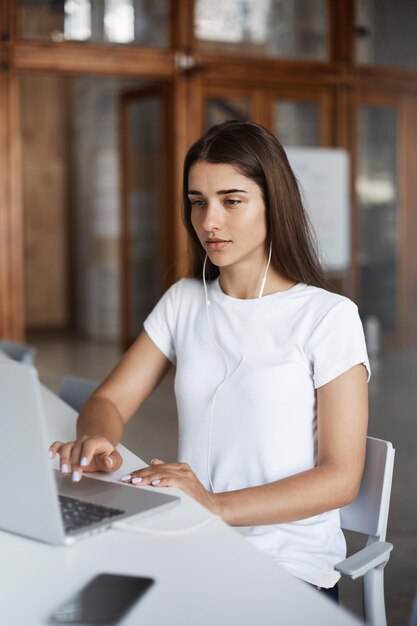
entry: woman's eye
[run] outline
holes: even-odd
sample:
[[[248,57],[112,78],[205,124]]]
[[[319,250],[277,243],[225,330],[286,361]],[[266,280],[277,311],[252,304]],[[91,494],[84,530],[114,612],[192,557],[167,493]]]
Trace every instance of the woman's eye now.
[[[199,199],[193,199],[195,200],[191,200],[191,206],[197,208],[199,208],[203,206],[204,204],[203,200]]]
[[[234,207],[239,205],[241,202],[242,201],[238,199],[234,199],[231,198],[227,199],[226,198],[225,204],[230,207]]]

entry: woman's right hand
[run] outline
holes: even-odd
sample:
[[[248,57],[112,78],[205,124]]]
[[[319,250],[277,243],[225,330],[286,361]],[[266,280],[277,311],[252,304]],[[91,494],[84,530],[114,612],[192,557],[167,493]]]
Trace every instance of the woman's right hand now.
[[[74,441],[69,442],[55,441],[49,448],[50,457],[54,459],[58,453],[60,456],[60,467],[63,474],[72,474],[72,481],[77,482],[81,479],[83,471],[90,472],[100,471],[109,472],[116,471],[122,466],[123,460],[120,454],[115,447],[109,440],[102,436],[96,435],[85,435]]]

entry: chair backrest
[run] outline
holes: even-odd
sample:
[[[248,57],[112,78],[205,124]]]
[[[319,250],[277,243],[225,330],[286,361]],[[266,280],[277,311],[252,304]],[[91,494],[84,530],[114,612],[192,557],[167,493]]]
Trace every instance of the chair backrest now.
[[[16,361],[32,365],[34,364],[35,356],[37,351],[35,347],[28,344],[13,341],[9,340],[0,340],[0,349],[8,356],[12,359]]]
[[[385,540],[388,517],[395,451],[391,443],[383,440],[371,437],[367,437],[365,466],[359,493],[356,499],[350,504],[340,510],[341,516],[341,524],[343,529],[355,531],[383,541]]]
[[[62,380],[58,393],[59,397],[72,407],[78,412],[93,392],[95,391],[99,384],[98,382],[93,380],[75,376],[65,376]]]

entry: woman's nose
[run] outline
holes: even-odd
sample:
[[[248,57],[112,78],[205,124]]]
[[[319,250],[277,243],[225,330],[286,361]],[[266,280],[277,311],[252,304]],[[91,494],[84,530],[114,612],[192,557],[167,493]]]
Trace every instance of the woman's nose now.
[[[223,218],[221,208],[214,203],[210,203],[207,207],[202,225],[204,230],[208,232],[221,229],[223,225]]]

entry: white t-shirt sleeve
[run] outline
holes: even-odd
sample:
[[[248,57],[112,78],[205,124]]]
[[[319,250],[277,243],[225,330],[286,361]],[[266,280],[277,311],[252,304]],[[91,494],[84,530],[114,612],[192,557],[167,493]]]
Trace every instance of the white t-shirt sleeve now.
[[[357,364],[363,363],[367,369],[369,382],[370,374],[370,368],[363,329],[357,307],[351,300],[344,298],[331,308],[324,316],[312,332],[308,342],[309,357],[312,365],[314,385],[316,389],[326,384]]]
[[[176,283],[168,289],[148,316],[144,322],[144,329],[151,339],[163,354],[175,365],[176,361],[175,330],[177,315],[177,309],[178,287],[179,283]]]

